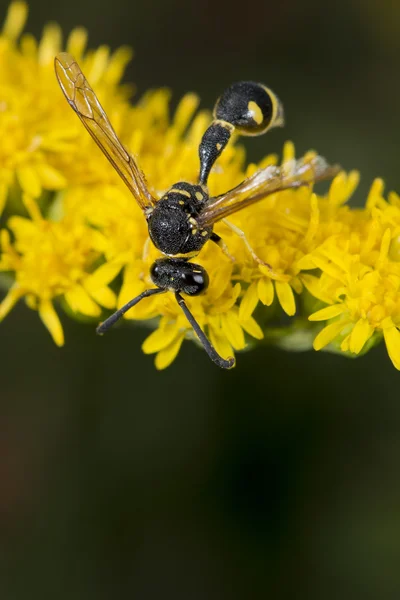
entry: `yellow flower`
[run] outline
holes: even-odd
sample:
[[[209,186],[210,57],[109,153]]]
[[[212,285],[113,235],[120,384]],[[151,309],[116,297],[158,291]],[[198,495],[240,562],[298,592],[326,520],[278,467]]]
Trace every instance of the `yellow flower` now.
[[[367,210],[353,223],[350,234],[331,236],[308,257],[308,261],[320,269],[322,273],[314,290],[314,294],[330,305],[312,314],[309,318],[312,321],[330,321],[316,336],[313,347],[318,350],[333,342],[339,344],[342,351],[360,354],[374,335],[384,337],[388,353],[395,367],[400,370],[400,265],[398,251],[398,244],[400,228],[400,204],[396,195],[391,195],[389,203],[383,199],[383,184],[381,180],[376,180],[371,189],[367,203]]]
[[[358,173],[352,172],[347,176],[342,172],[333,180],[326,198],[317,196],[309,186],[296,191],[290,190],[273,194],[252,208],[238,213],[232,220],[239,227],[244,230],[258,256],[271,265],[276,272],[287,276],[287,280],[273,281],[267,268],[256,263],[242,245],[242,260],[241,279],[250,283],[248,288],[242,299],[240,310],[242,316],[251,315],[259,300],[266,306],[272,305],[275,295],[286,315],[293,316],[296,312],[296,305],[294,293],[300,294],[304,286],[308,287],[308,275],[303,273],[302,261],[329,233],[331,229],[338,227],[338,213],[342,204],[351,196],[358,182]],[[284,147],[282,164],[288,163],[294,159],[294,145],[288,142]]]
[[[54,77],[53,58],[62,46],[59,26],[47,26],[39,44],[28,34],[21,35],[27,12],[25,2],[12,2],[0,38],[0,214],[9,195],[6,225],[1,232],[0,271],[10,273],[15,281],[0,305],[0,319],[4,318],[18,300],[24,297],[29,307],[37,310],[57,345],[63,345],[63,330],[53,304],[58,303],[72,316],[100,320],[104,309],[120,307],[152,286],[149,269],[160,254],[149,241],[147,225],[142,212],[65,101]],[[210,285],[202,296],[187,298],[187,305],[221,357],[227,357],[264,337],[275,340],[299,331],[299,324],[310,320],[307,338],[318,321],[325,324],[314,339],[315,350],[330,345],[347,354],[361,354],[382,337],[395,368],[400,368],[400,198],[392,192],[386,201],[381,180],[375,180],[363,209],[351,209],[347,203],[358,184],[358,172],[340,173],[336,176],[323,196],[309,186],[275,193],[230,217],[231,224],[217,223],[214,231],[222,237],[234,262],[216,245],[208,242],[195,260],[209,273]],[[198,144],[211,119],[210,113],[197,110],[199,99],[193,92],[183,96],[174,114],[170,116],[170,93],[165,89],[150,91],[133,105],[128,101],[132,89],[119,83],[132,51],[123,47],[111,55],[106,47],[86,52],[86,31],[75,28],[65,46],[78,60],[105,108],[120,139],[138,157],[152,193],[159,198],[177,181],[197,182],[199,169]],[[163,369],[175,359],[185,338],[199,342],[172,294],[158,294],[145,299],[124,315],[127,320],[147,320],[158,324],[143,343],[143,352],[155,355],[156,368]],[[209,181],[210,195],[218,195],[234,187],[258,169],[278,163],[277,155],[268,155],[257,164],[246,165],[245,151],[233,140],[213,167]],[[273,336],[268,336],[268,320],[285,315],[293,318],[288,325],[275,327]],[[289,142],[284,145],[282,163],[289,170],[294,161],[294,145]],[[12,215],[21,211],[21,204],[27,216]],[[22,203],[14,204],[20,195]]]
[[[0,38],[0,138],[2,142],[0,148],[0,215],[3,209],[10,189],[18,184],[24,192],[35,198],[39,198],[43,190],[58,190],[66,187],[71,178],[79,179],[81,175],[79,155],[89,147],[87,135],[66,103],[55,80],[53,64],[54,56],[61,48],[61,29],[55,24],[47,26],[39,43],[29,34],[24,34],[19,40],[27,15],[27,4],[18,1],[11,4]],[[104,47],[83,57],[87,35],[84,29],[74,29],[67,40],[67,49],[81,59],[92,79],[98,85],[100,95],[117,109],[126,105],[126,91],[118,90],[117,85],[131,54],[128,49],[121,49],[110,57],[108,49]],[[86,165],[91,152],[86,150]]]
[[[98,304],[110,309],[114,307],[116,299],[114,293],[106,286],[117,274],[107,264],[96,268],[96,262],[104,248],[103,235],[82,223],[78,224],[66,218],[59,222],[53,222],[43,219],[34,200],[24,195],[24,202],[30,214],[31,219],[15,216],[9,219],[9,227],[16,239],[12,245],[7,229],[1,232],[1,250],[0,271],[15,271],[15,282],[0,306],[0,320],[4,318],[14,305],[21,297],[25,297],[29,306],[38,310],[42,320],[50,332],[56,344],[60,346],[64,343],[62,327],[53,306],[53,299],[63,297],[72,312],[92,317],[100,317],[101,311]]]

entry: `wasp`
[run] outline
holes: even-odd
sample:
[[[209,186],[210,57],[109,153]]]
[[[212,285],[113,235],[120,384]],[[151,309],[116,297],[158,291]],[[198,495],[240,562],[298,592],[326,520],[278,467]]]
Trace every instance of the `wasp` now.
[[[215,223],[222,221],[242,238],[254,260],[268,268],[272,277],[276,276],[272,268],[256,255],[243,232],[227,220],[228,216],[263,199],[272,193],[314,183],[320,180],[333,177],[339,170],[339,166],[329,166],[322,157],[316,156],[308,160],[291,161],[282,167],[270,166],[257,171],[234,188],[219,196],[209,196],[207,182],[211,169],[235,132],[241,135],[252,136],[263,134],[270,129],[284,124],[284,114],[281,102],[271,90],[262,84],[251,81],[238,82],[227,88],[218,99],[214,108],[212,122],[203,135],[199,147],[200,168],[197,184],[184,181],[176,182],[159,199],[153,195],[135,158],[131,155],[118,138],[106,114],[76,61],[69,53],[59,53],[55,58],[56,77],[68,102],[92,137],[118,173],[136,200],[146,220],[150,239],[163,256],[155,261],[150,270],[150,277],[156,287],[148,289],[123,306],[97,327],[97,333],[103,334],[130,309],[146,297],[168,292],[172,292],[210,359],[221,368],[230,369],[236,364],[233,357],[225,359],[219,355],[193,316],[182,295],[196,296],[207,290],[209,279],[206,270],[200,265],[190,262],[209,240],[215,243],[232,259],[224,242],[213,230]]]

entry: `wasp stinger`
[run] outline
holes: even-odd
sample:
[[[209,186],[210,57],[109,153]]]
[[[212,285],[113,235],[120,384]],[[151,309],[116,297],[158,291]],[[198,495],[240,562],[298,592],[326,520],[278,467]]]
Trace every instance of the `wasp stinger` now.
[[[282,104],[274,93],[262,84],[253,82],[238,82],[226,89],[216,103],[214,110],[214,119],[204,134],[199,147],[200,169],[198,183],[177,182],[159,199],[154,197],[148,189],[145,178],[136,161],[125,148],[118,138],[95,94],[73,57],[66,53],[59,53],[55,59],[55,70],[58,81],[67,100],[95,141],[124,181],[142,210],[148,224],[149,235],[153,243],[164,255],[152,265],[150,275],[155,287],[147,290],[115,312],[96,329],[98,333],[103,334],[132,307],[146,297],[171,291],[210,358],[221,368],[230,369],[236,364],[234,358],[223,359],[216,351],[188,308],[182,295],[196,296],[208,288],[208,275],[203,267],[189,261],[197,255],[208,240],[218,244],[223,251],[228,253],[224,242],[213,230],[214,224],[221,220],[242,238],[253,258],[270,270],[271,277],[276,278],[277,274],[255,254],[243,232],[226,220],[228,216],[278,191],[311,184],[320,180],[333,177],[340,169],[336,166],[329,166],[322,157],[316,156],[308,160],[293,161],[281,167],[271,166],[259,170],[236,187],[219,196],[210,197],[207,188],[208,176],[215,162],[226,146],[234,131],[242,135],[261,135],[273,127],[284,125]]]

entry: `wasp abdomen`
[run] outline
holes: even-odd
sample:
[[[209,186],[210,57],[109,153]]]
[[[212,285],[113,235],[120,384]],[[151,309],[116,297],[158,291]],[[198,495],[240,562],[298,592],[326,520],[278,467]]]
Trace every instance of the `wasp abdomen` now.
[[[230,123],[243,135],[259,135],[265,132],[269,128],[283,124],[283,111],[282,106],[278,98],[272,91],[262,84],[250,81],[235,83],[228,87],[217,101],[214,111],[214,117],[220,120],[224,120]]]
[[[226,146],[235,127],[228,122],[216,120],[209,127],[204,134],[199,147],[200,167],[200,173],[199,180],[202,184],[207,181],[211,168]]]
[[[250,81],[246,81],[233,84],[225,90],[216,103],[214,110],[214,120],[204,134],[199,147],[200,167],[199,182],[205,185],[213,165],[226,146],[234,130],[243,135],[252,136],[261,135],[271,128],[284,125],[283,107],[277,96],[268,88],[262,84]]]

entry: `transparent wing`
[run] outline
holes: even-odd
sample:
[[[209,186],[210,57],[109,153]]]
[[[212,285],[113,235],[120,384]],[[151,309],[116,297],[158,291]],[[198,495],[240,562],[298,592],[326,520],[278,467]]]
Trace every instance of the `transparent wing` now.
[[[69,53],[59,53],[55,59],[55,70],[58,82],[67,100],[97,144],[117,171],[143,210],[155,204],[156,200],[150,193],[147,187],[145,178],[135,161],[119,140],[109,120],[101,105],[74,58]]]
[[[242,209],[263,199],[270,194],[287,189],[296,188],[334,177],[341,170],[338,165],[330,166],[323,157],[314,156],[306,160],[304,159],[290,161],[281,166],[269,166],[258,171],[231,190],[219,196],[211,198],[197,219],[200,226],[210,226],[216,222]]]

